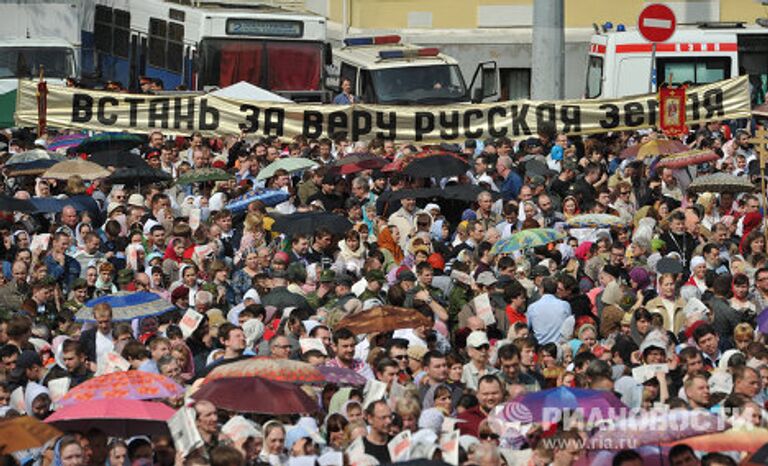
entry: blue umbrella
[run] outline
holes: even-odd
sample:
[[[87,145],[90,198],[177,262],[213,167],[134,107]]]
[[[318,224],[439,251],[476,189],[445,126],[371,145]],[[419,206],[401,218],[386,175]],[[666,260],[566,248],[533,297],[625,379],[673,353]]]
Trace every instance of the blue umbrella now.
[[[18,163],[10,165],[6,164],[6,168],[8,169],[8,176],[38,175],[60,162],[58,160],[50,159],[40,159],[33,161]]]
[[[262,201],[267,207],[272,207],[285,201],[289,198],[289,194],[281,190],[267,189],[251,191],[230,201],[226,206],[232,213],[238,213],[246,210],[248,205],[254,201]]]
[[[94,306],[101,303],[107,303],[111,305],[112,309],[112,321],[130,321],[137,318],[147,317],[161,314],[175,309],[175,306],[154,293],[142,291],[140,292],[130,292],[122,291],[117,293],[103,296],[88,301],[75,315],[75,320],[79,322],[95,322],[93,311]]]

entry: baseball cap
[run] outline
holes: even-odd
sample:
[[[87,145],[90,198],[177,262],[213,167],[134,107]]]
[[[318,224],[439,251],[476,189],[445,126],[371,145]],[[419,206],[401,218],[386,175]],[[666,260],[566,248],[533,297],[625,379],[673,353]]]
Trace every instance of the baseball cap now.
[[[407,281],[411,281],[415,282],[417,279],[414,273],[409,270],[405,270],[398,273],[397,274],[397,280],[400,282]]]
[[[129,283],[133,280],[134,276],[134,271],[130,269],[122,269],[118,271],[117,278],[117,284],[125,284]]]
[[[488,271],[479,273],[476,283],[485,286],[491,286],[495,284],[497,280],[493,273]]]
[[[332,270],[323,270],[320,275],[319,282],[324,283],[331,283],[335,282],[336,278],[336,273]]]
[[[132,206],[141,207],[145,207],[145,202],[144,197],[140,194],[136,193],[131,195],[128,199],[128,205]]]
[[[336,284],[338,285],[353,286],[351,285],[355,282],[354,281],[352,277],[346,274],[341,274],[336,277]]]
[[[543,176],[539,175],[535,175],[530,179],[530,183],[528,183],[532,186],[540,186],[545,184],[545,180]]]
[[[476,348],[480,347],[484,345],[490,345],[490,343],[485,332],[481,331],[473,331],[467,339],[467,346],[469,347]]]
[[[370,282],[373,281],[381,282],[385,282],[386,280],[385,274],[380,270],[371,270],[367,272],[365,276],[366,280]]]

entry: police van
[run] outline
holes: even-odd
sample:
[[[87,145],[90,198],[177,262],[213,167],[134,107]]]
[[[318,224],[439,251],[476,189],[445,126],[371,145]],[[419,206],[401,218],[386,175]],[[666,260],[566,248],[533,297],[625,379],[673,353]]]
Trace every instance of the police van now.
[[[485,62],[478,65],[468,88],[457,61],[432,47],[422,48],[414,45],[402,43],[398,35],[346,38],[343,47],[333,51],[333,64],[328,71],[326,87],[340,93],[342,80],[349,79],[353,94],[363,103],[402,105],[431,105],[493,101],[499,99],[499,85],[498,70],[495,62]]]
[[[768,82],[768,29],[755,25],[748,26],[743,23],[703,23],[696,26],[680,26],[667,42],[655,44],[655,58],[652,65],[653,45],[644,39],[637,30],[626,30],[623,25],[618,25],[614,31],[603,26],[609,31],[591,36],[589,48],[585,98],[611,98],[655,92],[659,83],[678,85],[685,83],[696,85],[709,83],[749,73],[753,91],[753,98],[760,104],[764,99],[764,90]]]

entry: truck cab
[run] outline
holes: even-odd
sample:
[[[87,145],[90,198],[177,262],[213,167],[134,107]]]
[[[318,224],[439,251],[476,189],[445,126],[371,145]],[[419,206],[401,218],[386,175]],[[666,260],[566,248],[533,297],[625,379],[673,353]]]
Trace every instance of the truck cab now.
[[[38,78],[42,66],[46,81],[53,84],[64,84],[67,77],[79,77],[78,53],[77,49],[65,39],[55,38],[15,38],[1,38],[0,43],[0,128],[13,126],[13,114],[15,110],[18,82],[19,78]]]
[[[498,72],[495,62],[481,63],[476,70],[471,86],[467,87],[457,61],[434,48],[424,48],[402,43],[398,35],[346,38],[343,47],[333,52],[333,64],[328,71],[329,78],[326,84],[329,89],[339,93],[342,80],[349,79],[352,87],[352,93],[364,103],[390,105],[435,105],[499,100]]]
[[[768,30],[761,27],[746,26],[742,23],[708,23],[695,26],[681,26],[667,42],[656,44],[655,57],[652,64],[653,45],[644,39],[637,30],[626,30],[620,26],[616,31],[593,35],[589,45],[585,98],[613,98],[655,92],[659,83],[700,85],[734,77],[743,74],[749,74],[752,82],[765,84],[768,74]]]

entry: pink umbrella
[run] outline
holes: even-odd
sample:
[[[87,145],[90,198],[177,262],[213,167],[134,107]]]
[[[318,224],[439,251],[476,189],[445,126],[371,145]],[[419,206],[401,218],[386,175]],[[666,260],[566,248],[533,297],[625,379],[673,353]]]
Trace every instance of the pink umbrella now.
[[[107,399],[85,401],[61,408],[44,421],[64,431],[77,431],[84,432],[91,428],[97,428],[103,431],[109,436],[126,438],[137,435],[156,435],[169,434],[166,421],[175,414],[175,410],[165,405],[160,403],[126,399],[121,400]]]
[[[91,400],[103,399],[124,400],[122,399],[145,400],[177,397],[184,393],[184,388],[168,377],[158,374],[142,371],[120,371],[95,377],[73,388],[57,402],[60,406],[64,406]]]

